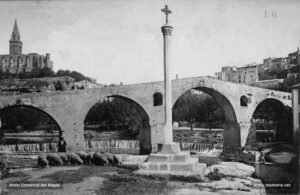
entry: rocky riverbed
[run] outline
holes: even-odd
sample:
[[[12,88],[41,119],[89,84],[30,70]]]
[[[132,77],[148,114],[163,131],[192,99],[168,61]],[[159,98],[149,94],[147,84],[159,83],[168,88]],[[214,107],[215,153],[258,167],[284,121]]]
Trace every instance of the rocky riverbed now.
[[[265,194],[264,186],[260,180],[250,177],[254,171],[254,167],[236,162],[219,162],[207,167],[204,179],[200,180],[196,178],[174,177],[139,176],[132,173],[139,163],[143,162],[148,156],[136,155],[118,155],[125,167],[79,166],[49,167],[44,169],[34,168],[15,170],[1,179],[1,189],[9,194],[206,194]],[[43,181],[62,182],[64,186],[60,189],[6,189],[7,182],[16,182],[18,181],[29,181],[34,182]]]

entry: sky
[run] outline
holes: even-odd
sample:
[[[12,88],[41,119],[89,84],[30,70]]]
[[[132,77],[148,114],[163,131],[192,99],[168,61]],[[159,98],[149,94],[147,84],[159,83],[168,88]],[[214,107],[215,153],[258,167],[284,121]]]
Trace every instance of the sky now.
[[[169,16],[169,22],[173,29],[170,45],[170,63],[172,79],[177,73],[179,78],[213,75],[224,66],[240,66],[254,62],[262,63],[263,59],[269,57],[284,57],[300,47],[300,1],[296,0],[209,0],[116,0],[40,1],[0,1],[0,54],[7,54],[9,50],[9,41],[13,28],[15,18],[17,18],[20,33],[23,44],[23,53],[37,53],[41,54],[50,53],[54,66],[54,70],[64,69],[75,70],[96,79],[98,83],[105,84],[118,83],[128,84],[150,82],[163,80],[163,39],[161,27],[165,22],[165,17],[161,10],[166,3],[173,12]]]

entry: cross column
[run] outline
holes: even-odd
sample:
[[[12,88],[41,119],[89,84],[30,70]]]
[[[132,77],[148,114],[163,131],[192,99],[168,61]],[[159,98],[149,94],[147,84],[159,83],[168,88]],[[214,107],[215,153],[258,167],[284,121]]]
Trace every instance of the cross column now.
[[[161,27],[162,33],[163,33],[164,45],[164,88],[165,92],[164,101],[165,108],[165,112],[164,139],[164,143],[162,144],[161,151],[159,152],[168,153],[176,153],[180,152],[180,150],[179,145],[174,143],[173,140],[172,118],[172,83],[170,74],[169,53],[170,40],[172,33],[173,26],[168,25],[168,14],[173,13],[168,9],[167,4],[164,9],[161,10],[166,14],[166,24]]]

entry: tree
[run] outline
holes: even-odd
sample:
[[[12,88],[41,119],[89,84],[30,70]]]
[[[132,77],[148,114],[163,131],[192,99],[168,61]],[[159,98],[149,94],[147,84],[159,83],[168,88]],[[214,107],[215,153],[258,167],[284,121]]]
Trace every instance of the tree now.
[[[116,96],[118,97],[111,97],[100,102],[93,106],[87,115],[85,120],[85,124],[92,124],[90,123],[99,124],[106,124],[108,130],[122,130],[124,134],[128,137],[132,138],[136,137],[139,133],[140,128],[147,127],[149,126],[149,119],[147,115],[143,109],[136,103],[126,99]]]
[[[204,113],[206,113],[206,118],[208,122],[210,131],[211,131],[212,126],[212,122],[214,121],[215,116],[215,112],[216,112],[218,108],[218,104],[211,98],[209,98],[207,97],[204,102],[206,102],[203,104],[207,107],[206,108],[205,110],[209,111]]]
[[[300,77],[299,73],[296,77],[292,76],[284,80],[284,81],[280,89],[279,89],[280,91],[291,92],[291,88],[294,84],[295,85],[300,82]]]
[[[56,74],[57,77],[68,76],[69,76],[75,79],[76,82],[84,80],[86,80],[90,82],[95,82],[95,79],[90,79],[92,78],[87,77],[76,71],[64,70],[58,70]]]
[[[173,108],[173,120],[176,121],[185,121],[189,123],[192,131],[194,123],[199,122],[208,122],[210,130],[212,128],[214,120],[215,121],[224,121],[224,113],[222,109],[217,103],[214,99],[206,94],[201,94],[195,93],[192,89],[181,96],[175,104]]]
[[[174,106],[173,119],[179,121],[185,121],[189,122],[191,129],[192,131],[193,129],[193,124],[202,120],[203,120],[204,116],[204,107],[203,103],[197,94],[193,94],[191,90],[183,94],[180,98],[176,103]]]
[[[21,126],[26,130],[38,130],[40,124],[55,124],[55,121],[46,114],[45,113],[34,108],[29,107],[25,106],[11,106],[13,107],[8,107],[3,109],[0,111],[0,115],[1,121],[3,125],[2,127],[3,129],[7,129],[16,130],[17,126]]]
[[[49,68],[47,67],[45,67],[40,70],[40,74],[39,77],[54,77],[55,76],[55,72]]]

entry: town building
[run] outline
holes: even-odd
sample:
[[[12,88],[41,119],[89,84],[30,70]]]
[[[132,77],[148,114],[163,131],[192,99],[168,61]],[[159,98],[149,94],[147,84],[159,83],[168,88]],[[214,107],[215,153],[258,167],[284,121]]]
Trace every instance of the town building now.
[[[300,52],[298,47],[297,51],[288,54],[288,57],[270,58],[264,59],[263,62],[264,70],[267,71],[274,71],[287,70],[297,65],[300,65]]]
[[[258,81],[258,74],[262,67],[263,66],[255,63],[251,64],[249,64],[242,67],[230,66],[223,66],[221,72],[219,72],[215,73],[215,78],[220,80],[232,82],[237,83],[248,84],[252,82]]]
[[[237,72],[237,67],[235,66],[225,66],[221,68],[221,72],[219,72],[215,73],[215,78],[219,80],[234,82],[232,81],[233,79],[233,75],[236,70]]]
[[[87,81],[88,80],[81,80],[83,81],[74,82],[74,87],[71,88],[76,89],[84,89],[95,88],[99,88],[104,86],[101,84],[99,84]]]
[[[215,73],[215,78],[219,80],[227,81],[237,83],[248,84],[250,85],[267,87],[271,86],[276,88],[283,84],[278,80],[270,80],[263,82],[259,83],[259,74],[266,72],[281,72],[286,69],[287,73],[287,78],[296,77],[298,76],[298,73],[289,72],[294,66],[300,66],[300,52],[298,47],[297,51],[288,54],[288,57],[270,58],[270,57],[263,60],[263,64],[258,64],[254,63],[246,65],[242,67],[230,66],[226,66],[222,67],[221,72]]]
[[[270,71],[274,71],[288,69],[291,67],[289,62],[289,58],[287,57],[281,58],[283,57],[278,57],[280,58],[268,58],[263,60],[263,66],[265,71],[270,70]]]
[[[300,65],[300,53],[299,48],[298,46],[297,51],[293,52],[289,54],[288,55],[288,62],[291,64]]]
[[[250,82],[254,82],[259,80],[258,77],[258,64],[250,64],[242,67],[238,67],[236,72],[235,73],[233,77],[233,82],[238,83],[249,84]]]
[[[36,53],[22,54],[22,44],[23,44],[20,37],[20,34],[17,23],[16,19],[11,37],[9,41],[9,54],[4,55],[0,55],[0,68],[3,72],[18,73],[25,72],[29,72],[33,70],[35,68],[42,68],[46,67],[51,69],[52,71],[53,67],[53,63],[50,59],[50,54],[46,52],[46,55],[41,55]]]

